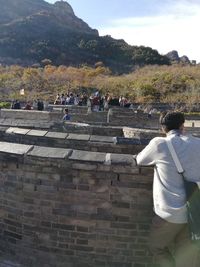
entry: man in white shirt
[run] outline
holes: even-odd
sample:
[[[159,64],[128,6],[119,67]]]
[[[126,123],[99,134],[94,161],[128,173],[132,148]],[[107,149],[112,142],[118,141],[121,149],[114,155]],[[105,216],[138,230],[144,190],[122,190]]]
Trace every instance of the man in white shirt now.
[[[186,204],[186,199],[182,175],[181,176],[177,171],[176,167],[169,150],[166,141],[166,137],[156,137],[150,141],[150,142],[136,157],[137,164],[143,166],[154,166],[153,197],[155,217],[153,219],[149,239],[149,247],[154,256],[154,262],[161,265],[156,265],[154,266],[169,267],[200,267],[200,262],[199,251],[190,241],[187,222]],[[185,171],[184,175],[191,181],[200,181],[200,139],[190,136],[183,135],[184,127],[184,115],[179,112],[168,112],[162,114],[160,117],[160,122],[162,126],[162,129],[171,140],[180,161]]]

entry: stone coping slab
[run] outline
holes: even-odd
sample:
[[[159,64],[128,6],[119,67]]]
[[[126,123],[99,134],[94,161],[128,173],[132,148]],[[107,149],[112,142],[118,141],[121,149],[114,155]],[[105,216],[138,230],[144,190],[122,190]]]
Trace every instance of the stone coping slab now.
[[[34,130],[21,128],[13,127],[9,127],[8,129],[4,128],[6,134],[18,134],[30,136],[38,138],[41,137],[46,138],[59,139],[65,141],[63,140],[82,141],[89,142],[99,144],[104,143],[118,145],[147,145],[150,141],[153,138],[132,137],[134,138],[121,137],[117,137],[93,135],[86,134],[72,133],[54,132],[50,132],[43,130]]]
[[[8,134],[19,134],[31,136],[42,137],[52,138],[73,140],[82,141],[102,142],[103,143],[114,143],[115,141],[115,137],[108,136],[104,136],[85,134],[73,133],[53,132],[49,132],[45,130],[27,129],[20,128],[14,127],[9,127],[5,132]]]
[[[7,129],[6,132],[7,133],[12,134],[10,133],[19,134],[25,135],[31,130],[29,129],[19,128],[13,127],[11,127]]]
[[[15,155],[29,157],[56,159],[65,159],[84,162],[99,163],[106,165],[115,165],[132,166],[130,167],[136,166],[134,156],[130,154],[120,154],[110,153],[96,152],[77,150],[61,148],[46,147],[40,146],[28,145],[20,144],[5,142],[0,142],[0,153],[5,153],[11,155],[9,156]],[[39,158],[38,161],[39,163]]]
[[[104,163],[106,158],[106,153],[96,152],[92,152],[77,150],[73,150],[73,152],[72,154],[69,158],[69,159],[81,161],[88,161],[93,162]]]
[[[47,158],[65,159],[66,158],[70,155],[72,154],[72,149],[68,149],[56,148],[46,147],[34,146],[34,148],[28,154],[28,156],[33,156]]]
[[[41,137],[46,135],[48,131],[36,130],[31,130],[26,134],[29,135],[33,136],[37,136]]]
[[[56,132],[47,132],[47,135],[46,133],[45,137],[52,138],[62,139],[66,139],[66,138],[68,135],[68,133]]]
[[[89,141],[90,137],[90,135],[84,134],[77,134],[69,133],[68,137],[67,138],[67,139],[78,140]]]
[[[27,154],[32,148],[33,150],[33,146],[31,145],[18,144],[14,143],[4,142],[0,142],[0,152],[13,154],[22,155]]]

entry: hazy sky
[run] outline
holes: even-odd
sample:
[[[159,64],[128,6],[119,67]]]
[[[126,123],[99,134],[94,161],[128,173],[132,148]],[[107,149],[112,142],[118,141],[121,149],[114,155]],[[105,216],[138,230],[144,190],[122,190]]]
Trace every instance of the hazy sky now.
[[[76,15],[90,25],[89,26],[98,30],[100,35],[110,35],[114,38],[119,39],[123,39],[128,43],[132,45],[140,45],[149,46],[159,51],[159,53],[164,54],[172,50],[177,50],[180,56],[187,55],[190,60],[196,60],[200,63],[200,36],[198,32],[200,21],[200,0],[68,0],[67,2],[71,5]],[[48,0],[49,3],[57,2],[54,0]]]

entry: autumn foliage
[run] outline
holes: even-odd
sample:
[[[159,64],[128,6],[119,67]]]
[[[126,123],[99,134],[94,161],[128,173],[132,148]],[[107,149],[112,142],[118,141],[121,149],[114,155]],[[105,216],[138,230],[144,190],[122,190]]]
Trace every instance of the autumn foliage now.
[[[79,93],[85,92],[89,94],[98,89],[103,94],[109,93],[114,96],[118,96],[122,95],[127,97],[131,100],[138,103],[156,102],[171,103],[183,102],[189,105],[200,102],[200,66],[182,66],[178,65],[168,66],[148,66],[140,68],[129,74],[119,75],[113,75],[109,69],[99,63],[93,68],[85,65],[78,68],[73,67],[45,65],[43,68],[37,68],[31,67],[25,68],[18,66],[0,67],[0,91],[1,101],[16,98],[20,98],[19,92],[22,87],[25,91],[25,96],[20,96],[26,99],[24,100],[33,99],[39,97],[45,100],[53,101],[57,92],[66,94],[70,92]]]

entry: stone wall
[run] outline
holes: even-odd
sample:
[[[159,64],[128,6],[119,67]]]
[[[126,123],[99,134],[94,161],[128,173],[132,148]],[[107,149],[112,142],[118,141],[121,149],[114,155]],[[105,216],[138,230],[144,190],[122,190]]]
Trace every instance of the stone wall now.
[[[33,145],[36,144],[40,146],[51,147],[69,148],[97,152],[104,152],[124,154],[131,154],[138,153],[145,146],[141,143],[139,138],[126,138],[122,137],[91,135],[87,134],[67,133],[30,129],[25,129],[19,128],[12,127],[0,129],[0,139],[3,141]]]
[[[56,124],[61,124],[62,114],[59,112],[37,111],[35,110],[25,110],[1,109],[0,112],[0,126],[4,126],[27,127],[43,129],[45,129],[54,128],[58,126]]]
[[[158,136],[164,136],[164,133],[160,132],[162,131],[146,129],[138,128],[127,127],[123,127],[123,129],[124,137],[131,138],[142,138],[151,139]]]
[[[63,127],[62,131],[70,133],[85,134],[94,135],[113,136],[123,136],[123,127],[121,126],[112,126],[106,125],[108,126],[99,125],[101,126],[90,124],[92,125],[86,124],[82,124],[69,122],[65,122],[63,126]]]
[[[134,110],[123,108],[112,108],[114,109],[110,109],[109,122],[109,124],[114,125],[120,125],[133,127],[142,128],[159,129],[159,115],[157,114],[151,116],[153,117],[149,118],[148,119],[148,114],[141,112],[137,112],[137,114]]]
[[[86,123],[95,125],[114,126],[127,126],[143,128],[143,127],[148,128],[158,129],[158,117],[154,115],[151,119],[147,118],[147,114],[141,113],[136,113],[132,110],[122,109],[118,110],[112,109],[108,112],[106,111],[86,113],[84,109],[82,113],[80,108],[75,109],[71,115],[71,122]],[[62,119],[63,115],[62,108],[56,108],[61,110],[51,111],[22,110],[2,109],[0,112],[0,125],[7,126],[24,127],[28,127],[44,129],[52,128],[62,130]]]
[[[95,112],[87,113],[87,107],[75,106],[67,106],[71,115],[71,121],[72,123],[76,122],[81,123],[104,126],[127,126],[135,128],[140,128],[153,129],[158,130],[160,126],[158,122],[159,115],[154,113],[150,119],[146,113],[140,112],[135,113],[135,111],[130,109],[124,108],[112,108],[108,111]],[[0,125],[7,126],[24,127],[28,127],[40,129],[49,129],[47,128],[62,130],[62,124],[63,110],[65,106],[59,107],[55,106],[50,108],[53,111],[19,110],[14,110],[4,109],[0,110]],[[200,128],[200,120],[198,115],[186,115],[186,123],[185,123],[187,127]]]
[[[97,153],[78,150],[55,148],[46,148],[35,146],[0,142],[0,163],[1,213],[0,232],[1,238],[0,247],[5,259],[15,262],[20,266],[44,267],[148,267],[151,261],[151,257],[146,250],[149,227],[152,216],[152,168],[137,168],[133,156],[105,153]]]
[[[68,109],[70,114],[87,114],[88,108],[87,106],[70,105],[57,105],[49,104],[48,106],[48,110],[51,111],[59,111],[64,112],[62,111],[66,108]]]

